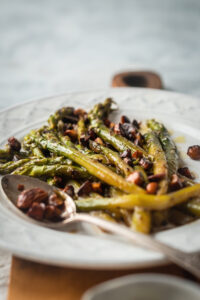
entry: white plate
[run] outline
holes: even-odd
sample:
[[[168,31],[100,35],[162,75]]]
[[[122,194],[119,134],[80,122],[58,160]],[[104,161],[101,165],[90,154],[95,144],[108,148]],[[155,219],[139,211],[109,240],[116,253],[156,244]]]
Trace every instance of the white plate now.
[[[59,232],[37,226],[37,225],[27,222],[14,215],[12,211],[5,203],[5,200],[1,194],[0,209],[0,247],[9,251],[18,256],[40,262],[57,265],[84,268],[103,269],[144,267],[162,264],[167,262],[161,254],[145,250],[131,245],[123,241],[116,237],[109,235],[96,236],[87,230],[83,230],[78,233],[74,234],[67,232]],[[0,137],[3,145],[7,136],[15,135],[19,138],[32,128],[39,126],[42,120],[46,120],[50,113],[54,112],[57,108],[64,106],[71,106],[88,108],[92,107],[95,103],[103,100],[110,95],[118,102],[120,109],[118,115],[125,114],[131,117],[143,119],[156,117],[165,123],[167,127],[171,129],[175,136],[184,136],[186,141],[178,147],[185,153],[189,145],[196,144],[200,144],[200,133],[198,120],[200,113],[200,100],[189,96],[162,91],[147,89],[130,89],[122,88],[120,89],[114,89],[66,94],[33,101],[8,109],[0,113]],[[186,251],[193,251],[200,250],[200,241],[199,237],[200,220],[190,224],[157,234],[157,238],[173,246]],[[200,162],[195,162],[189,159],[184,155],[187,164],[196,173],[200,173]]]

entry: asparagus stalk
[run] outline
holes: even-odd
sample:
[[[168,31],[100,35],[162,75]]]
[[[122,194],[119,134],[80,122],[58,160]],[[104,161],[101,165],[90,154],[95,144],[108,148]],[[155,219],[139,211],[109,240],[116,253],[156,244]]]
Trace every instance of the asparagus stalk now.
[[[77,145],[76,146],[77,150],[84,154],[89,155],[91,155],[95,153],[93,152],[89,149],[79,144]],[[60,140],[62,140],[65,144],[65,140],[68,141],[69,139],[67,138],[66,140],[66,136],[61,136],[60,134],[59,138],[60,136]]]
[[[170,210],[166,209],[167,210],[157,211],[153,211],[152,214],[152,220],[153,226],[158,227],[164,226],[163,225],[168,223],[169,215]]]
[[[142,152],[145,157],[147,157],[147,154],[145,150],[139,146],[134,144],[130,141],[128,140],[124,137],[113,132],[108,128],[101,122],[94,122],[92,125],[93,130],[95,131],[97,135],[103,139],[106,143],[108,143],[114,147],[117,151],[122,152],[128,149],[130,149],[132,153],[138,151]]]
[[[103,211],[93,211],[95,212],[91,212],[90,214],[97,217],[104,219],[104,220],[116,223],[116,219],[114,218],[109,214]]]
[[[50,115],[48,119],[49,128],[52,129],[56,129],[58,120],[55,118],[55,115]]]
[[[148,127],[150,127],[158,136],[160,140],[162,146],[165,152],[166,157],[168,166],[168,172],[169,178],[170,180],[171,176],[177,172],[179,164],[179,159],[177,149],[175,144],[171,138],[169,133],[167,129],[166,129],[164,125],[152,119],[147,122]]]
[[[88,115],[88,116],[91,126],[98,136],[99,136],[106,142],[110,144],[117,150],[122,153],[125,150],[130,149],[132,153],[133,153],[138,150],[142,152],[145,157],[146,153],[145,150],[138,146],[134,144],[125,138],[112,132],[103,124],[102,119],[103,119],[107,118],[112,109],[111,110],[112,103],[114,103],[112,99],[108,98],[103,104],[100,103],[94,106],[93,111],[92,109]]]
[[[77,151],[78,149],[81,153],[85,154],[92,159],[93,159],[102,163],[106,165],[110,164],[109,163],[108,159],[103,155],[101,154],[97,154],[92,151],[91,150],[87,148],[82,146],[79,144],[80,145],[76,145]],[[61,141],[62,139],[64,143],[64,137],[61,137]]]
[[[47,149],[57,155],[63,156],[68,158],[72,160],[78,164],[82,166],[92,175],[98,178],[102,181],[108,184],[116,187],[128,193],[146,193],[143,189],[127,181],[123,178],[115,173],[105,166],[91,159],[86,155],[80,152],[74,147],[73,143],[65,139],[65,144],[62,144],[55,135],[51,132],[50,132],[43,135],[43,137],[35,135],[32,132],[34,141],[44,149]]]
[[[79,144],[77,145],[72,145],[75,146],[77,150],[86,155],[87,155],[87,157],[91,159],[101,163],[105,165],[108,165],[109,163],[108,159],[103,155],[101,154],[97,154],[95,153],[90,149]],[[68,143],[70,140],[68,136],[64,136],[60,134],[59,133],[59,138],[62,143],[68,145]],[[112,169],[111,166],[107,166],[111,169]]]
[[[134,212],[132,215],[132,217],[131,228],[135,230],[136,231],[146,234],[150,233],[151,229],[151,212],[139,207],[135,207]]]
[[[175,192],[163,195],[157,195],[137,194],[133,194],[125,195],[120,197],[112,198],[101,198],[95,199],[89,198],[76,201],[76,205],[78,209],[82,211],[86,211],[104,209],[113,210],[111,209],[119,208],[132,209],[137,206],[144,208],[148,210],[164,210],[185,202],[189,199],[194,197],[198,197],[200,194],[200,183],[192,186],[184,188]]]
[[[44,158],[45,157],[42,151],[39,147],[35,146],[32,145],[32,150],[31,148],[33,156],[37,157],[38,158]]]
[[[12,155],[8,149],[0,149],[0,159],[4,159],[8,160],[12,159]]]
[[[70,178],[87,179],[91,178],[90,174],[83,168],[76,166],[64,165],[56,164],[54,165],[43,165],[39,166],[35,165],[31,166],[28,166],[20,170],[14,172],[14,174],[31,176],[32,177],[46,177],[61,176],[65,176]]]
[[[0,149],[0,160],[4,162],[8,162],[12,160],[14,156],[18,157],[19,159],[23,159],[28,157],[28,154],[24,151],[18,152],[20,151],[14,151],[9,149],[9,147],[6,147],[6,149]]]
[[[74,189],[75,193],[77,193],[81,185],[81,183],[76,180],[72,179],[74,180],[70,179],[71,180],[67,181],[67,185],[72,185]]]
[[[85,135],[87,131],[85,125],[84,119],[82,118],[80,118],[77,124],[77,131],[79,144],[81,142],[81,138]]]
[[[151,230],[151,220],[152,220],[151,216],[151,212],[148,211],[140,207],[135,207],[135,208],[132,214],[131,227],[133,229],[139,232],[146,234],[150,232]],[[139,171],[143,176],[144,180],[147,185],[148,182],[148,178],[146,173],[141,166],[135,166],[135,169]],[[151,156],[150,150],[149,153]]]
[[[122,174],[123,175],[127,176],[134,171],[130,166],[121,159],[117,152],[114,151],[108,148],[93,141],[90,141],[89,145],[92,150],[97,153],[102,153],[108,159],[111,164],[115,165],[117,169],[119,169]]]
[[[106,119],[111,112],[116,109],[112,109],[112,104],[115,103],[111,98],[107,98],[103,103],[99,103],[95,105],[93,109],[89,112],[88,117],[92,123],[93,120],[101,120]]]
[[[158,194],[163,194],[167,193],[168,187],[168,175],[167,162],[166,157],[158,138],[157,137],[154,133],[153,131],[146,133],[144,137],[146,142],[149,155],[153,157],[153,172],[155,175],[158,174],[165,174],[165,177],[159,183],[159,187]]]
[[[196,198],[198,199],[192,199],[191,201],[187,202],[185,206],[186,206],[187,211],[188,211],[195,216],[200,217],[200,198]]]
[[[145,150],[140,147],[135,145],[131,142],[129,141],[125,138],[112,132],[111,134],[110,130],[107,127],[103,125],[102,119],[105,119],[109,114],[112,110],[111,108],[113,101],[113,100],[109,98],[108,97],[103,104],[99,103],[100,104],[95,105],[93,109],[88,115],[89,121],[90,119],[91,126],[100,137],[106,142],[110,143],[117,150],[121,152],[122,152],[127,149],[130,149],[133,153],[138,150],[144,153],[145,155]]]
[[[16,169],[20,167],[26,163],[30,161],[28,158],[27,159],[23,159],[16,161],[11,161],[4,164],[0,165],[0,173],[1,175],[6,174],[8,174],[12,172]]]
[[[12,169],[9,173],[13,171],[13,174],[18,174],[23,173],[23,169],[26,169],[34,166],[51,165],[59,164],[60,165],[72,165],[72,161],[68,159],[61,157],[53,157],[51,158],[44,158],[40,159],[36,158],[31,159],[27,159],[27,161],[25,161],[25,163],[20,164],[20,161],[16,162],[16,167]],[[12,164],[14,163],[12,162],[11,162]]]
[[[45,156],[42,151],[32,140],[30,136],[30,134],[28,134],[24,137],[23,142],[23,148],[29,151],[29,153],[30,153],[35,157],[40,158],[44,158]]]
[[[64,107],[58,110],[52,115],[50,116],[48,120],[49,128],[52,129],[56,129],[59,121],[62,121],[62,119],[67,118],[73,114],[73,108],[71,107]]]
[[[56,186],[56,180],[53,178],[55,177],[51,177],[46,180],[48,184],[52,186]]]

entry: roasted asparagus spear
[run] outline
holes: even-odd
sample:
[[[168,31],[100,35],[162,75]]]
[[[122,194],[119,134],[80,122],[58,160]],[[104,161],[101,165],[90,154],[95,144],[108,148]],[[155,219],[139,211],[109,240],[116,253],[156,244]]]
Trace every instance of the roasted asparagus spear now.
[[[110,169],[100,163],[95,161],[91,159],[86,155],[82,153],[76,149],[71,141],[65,139],[63,143],[59,141],[55,134],[51,132],[46,133],[42,136],[36,134],[32,131],[32,136],[35,142],[44,149],[48,149],[49,151],[58,155],[66,157],[72,160],[76,163],[82,166],[92,175],[98,178],[104,182],[108,184],[116,187],[122,190],[127,193],[146,193],[143,189],[136,185],[126,181],[124,178],[111,171]]]
[[[168,170],[169,180],[173,174],[177,173],[178,168],[179,164],[179,158],[176,146],[172,139],[171,139],[170,135],[168,131],[163,124],[159,123],[153,119],[147,122],[148,127],[149,127],[157,134],[159,138],[163,148],[165,152],[167,162],[168,166]]]
[[[1,164],[0,167],[0,173],[1,175],[6,174],[8,174],[12,172],[16,169],[20,167],[26,163],[30,161],[30,159],[28,158],[24,159],[23,159],[16,161],[10,161],[4,164]]]
[[[23,169],[13,172],[13,174],[24,175],[35,177],[46,177],[61,176],[65,176],[71,178],[86,179],[90,179],[91,177],[89,173],[83,168],[77,166],[67,165],[53,164],[55,165],[36,165],[24,167]]]
[[[191,198],[198,197],[200,194],[200,183],[192,186],[181,189],[175,192],[163,195],[158,195],[136,194],[131,194],[113,198],[101,198],[95,199],[89,198],[76,201],[77,208],[83,211],[101,209],[106,209],[121,208],[132,209],[137,206],[143,208],[150,210],[164,210],[174,206],[185,202]]]
[[[122,136],[117,134],[113,132],[111,132],[111,130],[104,125],[103,126],[102,122],[97,121],[92,124],[92,127],[93,129],[99,137],[100,137],[106,142],[113,146],[117,151],[122,152],[128,149],[130,149],[132,153],[138,151],[142,152],[144,156],[148,156],[147,155],[146,151],[142,148],[140,146],[136,145]]]
[[[118,170],[123,174],[121,175],[127,176],[134,171],[132,167],[131,167],[121,159],[118,153],[114,151],[109,148],[99,144],[93,141],[90,141],[89,145],[92,150],[97,153],[102,153],[108,159],[111,164],[115,165]]]
[[[157,137],[154,133],[155,132],[150,131],[144,135],[148,151],[149,155],[153,158],[153,171],[154,175],[163,174],[164,177],[163,178],[159,183],[159,187],[158,194],[163,194],[167,193],[168,187],[168,171],[166,157],[158,138]]]

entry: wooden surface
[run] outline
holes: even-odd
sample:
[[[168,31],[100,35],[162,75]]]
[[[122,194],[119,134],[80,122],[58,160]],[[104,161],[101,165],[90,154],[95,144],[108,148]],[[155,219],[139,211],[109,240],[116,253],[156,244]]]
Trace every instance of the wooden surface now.
[[[9,292],[8,293],[8,300],[80,300],[84,292],[89,288],[97,284],[107,280],[129,274],[148,272],[170,274],[186,278],[193,279],[187,272],[178,267],[171,265],[160,267],[137,270],[115,271],[100,271],[84,270],[65,268],[44,265],[13,257],[12,263]]]

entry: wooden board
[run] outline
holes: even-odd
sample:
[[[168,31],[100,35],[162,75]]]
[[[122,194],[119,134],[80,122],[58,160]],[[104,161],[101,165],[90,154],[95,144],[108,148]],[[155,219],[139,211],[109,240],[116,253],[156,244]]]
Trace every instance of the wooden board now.
[[[80,300],[84,292],[89,288],[97,284],[113,278],[116,278],[124,275],[131,274],[151,272],[156,273],[172,274],[178,276],[193,279],[188,273],[180,268],[173,265],[170,265],[162,267],[151,268],[138,270],[114,271],[102,271],[84,270],[65,268],[44,265],[28,261],[13,256],[12,262],[8,300]]]

